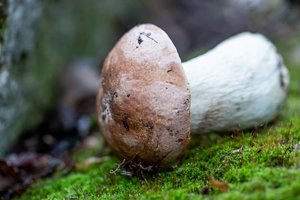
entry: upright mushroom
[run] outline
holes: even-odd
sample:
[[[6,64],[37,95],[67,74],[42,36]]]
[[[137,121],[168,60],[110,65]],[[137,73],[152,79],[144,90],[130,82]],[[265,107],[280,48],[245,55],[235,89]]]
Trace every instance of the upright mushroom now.
[[[106,141],[113,151],[122,158],[127,160],[131,160],[136,163],[140,163],[144,166],[151,166],[161,168],[167,167],[177,162],[184,154],[189,142],[190,134],[190,94],[187,81],[176,49],[172,42],[165,32],[153,25],[149,24],[143,24],[135,27],[125,34],[117,43],[106,58],[102,71],[102,79],[97,98],[98,121],[100,126],[100,130]]]
[[[263,36],[259,34],[246,33],[242,33],[226,40],[207,53],[183,63],[184,69],[190,85],[191,95],[191,129],[192,133],[203,133],[211,131],[231,131],[239,129],[245,129],[261,125],[274,119],[278,114],[287,96],[289,81],[289,77],[287,69],[282,61],[282,57],[278,54],[274,45]]]

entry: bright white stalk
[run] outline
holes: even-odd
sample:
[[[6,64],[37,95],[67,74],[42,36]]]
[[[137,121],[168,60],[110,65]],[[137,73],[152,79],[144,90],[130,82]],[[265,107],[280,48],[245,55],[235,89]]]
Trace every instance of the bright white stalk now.
[[[207,53],[183,63],[183,67],[189,82],[191,93],[191,129],[192,133],[203,133],[211,131],[231,131],[239,129],[245,129],[257,126],[270,121],[276,117],[286,98],[289,82],[289,77],[287,69],[284,65],[281,57],[277,52],[273,44],[260,34],[244,33],[239,34],[239,35],[229,38]]]

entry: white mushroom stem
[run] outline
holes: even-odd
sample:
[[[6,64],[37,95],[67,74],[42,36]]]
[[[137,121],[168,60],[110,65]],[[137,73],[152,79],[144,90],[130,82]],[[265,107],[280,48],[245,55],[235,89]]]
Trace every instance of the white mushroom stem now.
[[[200,133],[212,131],[232,131],[238,129],[245,129],[257,126],[270,121],[276,117],[286,98],[289,82],[288,72],[282,61],[281,57],[277,52],[273,44],[260,34],[244,33],[239,34],[239,35],[229,38],[207,53],[183,63],[183,67],[190,85],[191,95],[191,129],[192,133]]]

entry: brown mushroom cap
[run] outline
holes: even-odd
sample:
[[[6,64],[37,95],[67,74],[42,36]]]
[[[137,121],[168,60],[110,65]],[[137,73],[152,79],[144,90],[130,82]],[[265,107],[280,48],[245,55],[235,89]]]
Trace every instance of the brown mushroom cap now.
[[[97,100],[97,110],[100,129],[106,141],[113,151],[122,158],[140,163],[144,166],[152,166],[163,168],[171,165],[183,157],[188,145],[190,137],[190,93],[188,87],[188,83],[181,65],[181,61],[174,45],[166,33],[156,26],[149,24],[143,24],[135,27],[125,34],[114,47],[106,58],[102,71],[103,78],[99,90]]]

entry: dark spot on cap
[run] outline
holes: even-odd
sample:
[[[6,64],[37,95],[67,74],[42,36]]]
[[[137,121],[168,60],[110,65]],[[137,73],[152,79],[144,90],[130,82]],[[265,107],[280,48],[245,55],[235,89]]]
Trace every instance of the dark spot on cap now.
[[[185,99],[184,104],[186,106],[190,105],[189,104],[189,99]]]
[[[127,97],[130,97],[130,94],[127,94]]]
[[[139,35],[138,40],[138,44],[140,45],[143,41],[141,37],[141,35]]]
[[[101,107],[102,112],[101,113],[102,120],[105,121],[106,117],[107,117],[106,112],[107,106],[103,103],[105,102],[102,102]]]
[[[141,32],[139,35],[138,39],[138,43],[139,45],[144,41],[141,36],[142,36],[142,35],[156,43],[158,43],[154,38],[150,37],[151,35],[151,33],[149,33]]]
[[[152,122],[147,122],[146,127],[149,129],[153,129],[154,126]]]
[[[124,127],[128,132],[129,130],[128,117],[124,117],[122,121]]]
[[[180,143],[184,140],[181,138],[180,138],[176,141]]]
[[[110,103],[111,104],[114,102],[115,98],[119,97],[118,96],[118,93],[116,92],[115,91],[112,95]]]
[[[105,121],[106,117],[106,114],[102,113],[101,116],[103,121]]]
[[[173,134],[173,130],[171,128],[167,127],[167,131],[168,131],[170,136],[171,136],[175,135]]]

